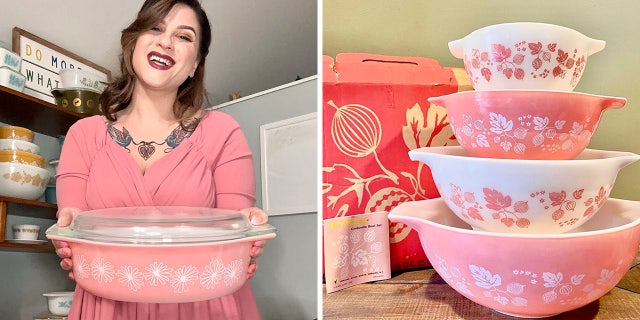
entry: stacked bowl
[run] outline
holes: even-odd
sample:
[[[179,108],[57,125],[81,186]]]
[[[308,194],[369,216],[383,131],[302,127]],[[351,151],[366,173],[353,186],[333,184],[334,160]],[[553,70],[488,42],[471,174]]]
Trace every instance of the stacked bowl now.
[[[56,104],[63,108],[69,109],[75,112],[92,115],[99,113],[99,99],[106,86],[107,79],[105,75],[96,73],[82,69],[59,69],[61,87],[53,89],[51,92],[56,101]]]
[[[634,201],[608,198],[618,174],[623,167],[640,159],[639,155],[628,152],[586,149],[605,109],[624,107],[627,99],[573,92],[585,68],[588,56],[603,49],[606,42],[592,39],[572,29],[550,24],[524,22],[499,24],[476,30],[460,40],[450,42],[449,47],[453,55],[464,60],[465,68],[476,90],[429,98],[429,102],[446,107],[450,123],[460,146],[428,147],[411,150],[408,156],[429,166],[441,198],[403,203],[389,213],[390,221],[407,224],[419,233],[422,245],[435,270],[457,291],[473,301],[502,313],[519,317],[545,317],[578,308],[598,299],[616,285],[634,261],[640,245],[640,204]]]
[[[18,91],[22,92],[25,86],[26,77],[20,73],[22,58],[16,53],[2,46],[0,42],[0,85]]]
[[[0,196],[19,198],[30,200],[36,200],[42,196],[49,181],[50,176],[49,171],[45,170],[46,161],[39,153],[40,149],[39,146],[33,143],[34,132],[26,128],[15,126],[0,126]]]

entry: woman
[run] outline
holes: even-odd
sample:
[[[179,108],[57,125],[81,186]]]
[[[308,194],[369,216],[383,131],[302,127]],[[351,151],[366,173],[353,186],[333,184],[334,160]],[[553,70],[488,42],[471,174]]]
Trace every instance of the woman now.
[[[211,207],[242,210],[255,225],[267,222],[267,214],[256,208],[251,208],[255,200],[255,180],[250,149],[237,123],[229,115],[201,109],[206,99],[204,89],[204,65],[211,39],[210,23],[198,0],[146,0],[135,21],[122,32],[121,76],[112,82],[100,98],[103,115],[82,119],[71,127],[66,137],[58,169],[57,182],[59,211],[58,226],[67,226],[78,213],[84,210],[130,206],[178,206]],[[260,319],[251,288],[248,283],[237,292],[214,300],[179,304],[150,304],[115,301],[95,296],[77,286],[69,319]],[[66,243],[58,242],[56,246],[63,270],[72,270],[71,251]],[[264,240],[254,243],[248,278],[258,269],[255,260],[263,251]]]

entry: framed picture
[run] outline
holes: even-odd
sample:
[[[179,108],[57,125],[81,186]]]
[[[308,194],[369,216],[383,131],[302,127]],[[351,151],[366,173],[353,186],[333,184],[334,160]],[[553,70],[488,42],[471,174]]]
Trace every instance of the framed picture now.
[[[96,64],[78,55],[64,49],[48,41],[15,26],[12,31],[12,50],[18,54],[22,59],[21,73],[26,77],[24,92],[25,93],[40,99],[52,103],[56,102],[50,90],[57,88],[60,84],[59,70],[68,68],[72,69],[76,68],[86,70],[98,75],[100,79],[106,82],[110,81],[111,77],[111,72],[107,69]]]
[[[317,113],[308,114],[260,126],[261,160],[262,195],[262,208],[270,215],[280,215],[313,212],[317,212],[317,190],[318,186],[317,179],[318,172],[317,163]]]

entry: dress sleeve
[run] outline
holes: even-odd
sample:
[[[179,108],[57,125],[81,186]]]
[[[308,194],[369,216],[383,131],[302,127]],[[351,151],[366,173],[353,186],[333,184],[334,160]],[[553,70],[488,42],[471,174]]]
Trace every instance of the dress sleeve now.
[[[230,123],[230,130],[218,157],[213,173],[216,186],[216,207],[226,209],[231,209],[235,210],[250,207],[255,205],[256,182],[251,151],[246,139],[236,121],[227,115],[223,115],[222,118]]]
[[[74,207],[84,210],[88,209],[86,198],[87,181],[90,165],[90,157],[87,146],[87,134],[83,131],[81,126],[76,123],[69,130],[66,136],[61,153],[56,180],[56,195],[59,208]]]

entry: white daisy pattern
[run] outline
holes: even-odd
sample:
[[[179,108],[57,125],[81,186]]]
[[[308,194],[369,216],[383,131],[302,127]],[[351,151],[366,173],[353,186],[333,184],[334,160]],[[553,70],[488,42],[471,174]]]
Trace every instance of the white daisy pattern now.
[[[223,277],[225,269],[224,265],[221,259],[215,259],[217,260],[212,260],[209,264],[205,266],[204,270],[200,278],[200,284],[207,289],[211,289],[216,286],[220,279]]]
[[[198,280],[198,272],[197,268],[191,265],[184,265],[175,271],[171,279],[171,285],[175,293],[183,293],[188,291],[190,287],[194,285],[196,280]]]
[[[239,259],[230,262],[225,269],[224,274],[224,281],[226,286],[231,286],[238,282],[240,279],[243,268],[243,259]]]
[[[100,283],[107,282],[112,282],[114,278],[114,269],[113,265],[109,262],[104,260],[104,258],[96,258],[92,260],[91,267],[91,272],[94,279]]]
[[[116,274],[119,282],[123,287],[127,287],[131,291],[137,291],[144,285],[143,278],[143,274],[136,268],[132,266],[120,266]]]
[[[90,274],[90,268],[86,258],[84,255],[80,255],[74,259],[75,272],[74,270],[74,272],[76,277],[84,279],[88,278]]]
[[[155,286],[164,285],[168,282],[172,274],[172,269],[167,266],[161,262],[155,261],[145,268],[146,272],[143,275],[145,280],[147,280],[151,286]]]

